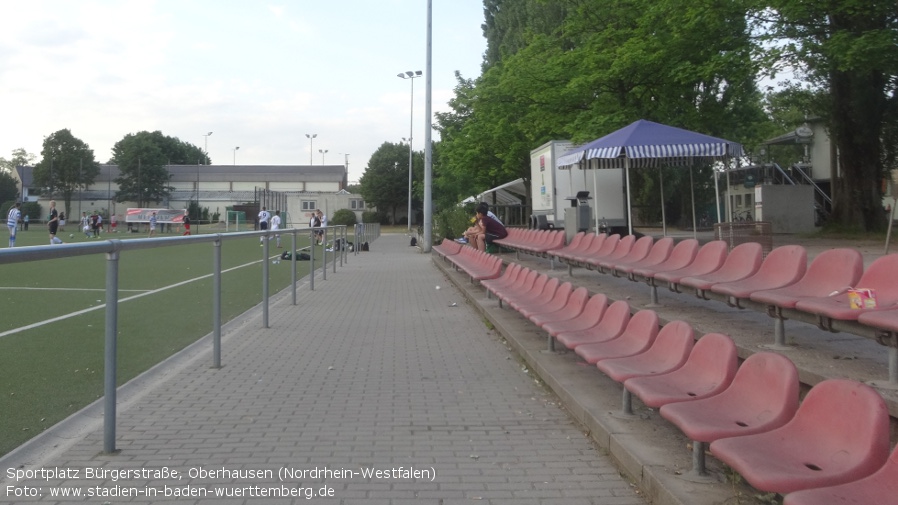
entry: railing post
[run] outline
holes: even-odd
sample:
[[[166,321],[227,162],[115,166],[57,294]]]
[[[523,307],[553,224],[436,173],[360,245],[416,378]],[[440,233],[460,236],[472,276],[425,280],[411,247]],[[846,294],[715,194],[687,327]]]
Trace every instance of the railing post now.
[[[296,259],[297,243],[296,230],[294,229],[291,234],[291,242],[292,246],[291,253],[291,279],[292,301],[292,305],[297,305],[297,295],[296,291],[297,277],[297,268]]]
[[[323,231],[321,248],[322,246],[322,258],[323,262],[322,267],[323,280],[327,281],[326,280],[327,270],[327,253],[326,249],[327,239],[327,229],[324,229]]]
[[[106,254],[106,310],[105,314],[104,399],[104,452],[108,454],[115,452],[116,422],[116,405],[117,397],[116,393],[117,371],[117,321],[119,252],[118,247],[118,240],[112,240],[113,251]]]
[[[338,254],[336,250],[337,233],[337,229],[335,226],[332,231],[333,239],[332,251],[333,253],[333,273],[336,274],[337,264],[337,258]]]
[[[221,265],[221,251],[222,241],[219,233],[217,240],[213,241],[213,284],[212,288],[213,302],[212,312],[213,326],[213,363],[212,367],[216,369],[221,368],[221,330],[222,326],[221,315],[221,282],[222,278]]]
[[[266,234],[262,236],[263,262],[262,273],[262,302],[263,328],[269,328],[269,272],[270,268],[269,261],[269,246],[268,235],[266,231]]]
[[[310,244],[309,248],[310,254],[309,282],[310,287],[310,291],[314,291],[314,286],[315,268],[314,264],[315,260],[315,239],[313,233],[310,237]]]

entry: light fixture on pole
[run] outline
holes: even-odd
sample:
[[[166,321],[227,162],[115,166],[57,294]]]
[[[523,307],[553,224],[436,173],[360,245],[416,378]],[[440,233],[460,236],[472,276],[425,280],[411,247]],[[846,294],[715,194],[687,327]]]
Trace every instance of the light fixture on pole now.
[[[234,149],[234,151],[233,164],[236,165],[236,152],[241,148],[238,146],[237,145]]]
[[[325,154],[330,150],[324,149],[319,149],[319,153],[321,153],[322,159],[322,165],[326,164],[325,163]]]
[[[203,164],[208,164],[206,163],[209,159],[208,154],[208,137],[212,135],[214,133],[211,131],[206,134],[202,135],[204,136],[204,152],[206,159],[205,159]]]
[[[313,165],[313,157],[312,159],[313,153],[313,139],[317,137],[317,134],[305,134],[306,137],[309,138],[310,142],[310,165]]]
[[[414,95],[414,79],[422,76],[422,71],[408,71],[397,74],[398,77],[409,80],[411,84],[410,126],[410,135],[408,139],[409,145],[408,178],[408,205],[407,216],[408,232],[411,233],[412,207],[412,172],[413,148],[412,144],[413,132],[413,117]]]

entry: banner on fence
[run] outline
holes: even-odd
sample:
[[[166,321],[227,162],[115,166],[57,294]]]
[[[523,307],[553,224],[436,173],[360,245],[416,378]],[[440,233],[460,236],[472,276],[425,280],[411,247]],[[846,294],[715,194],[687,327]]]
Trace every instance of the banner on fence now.
[[[128,208],[126,215],[126,222],[131,223],[148,223],[153,212],[156,212],[157,223],[169,223],[182,224],[187,213],[187,209],[173,209],[151,208]]]

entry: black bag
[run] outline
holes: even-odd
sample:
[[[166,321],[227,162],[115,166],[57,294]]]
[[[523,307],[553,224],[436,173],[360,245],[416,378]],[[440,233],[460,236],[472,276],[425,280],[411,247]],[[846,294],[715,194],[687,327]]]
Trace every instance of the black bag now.
[[[416,237],[411,237],[410,242],[410,247],[416,247],[417,245],[417,241]]]
[[[370,250],[368,242],[364,242],[361,246],[361,251],[362,251],[366,252]]]

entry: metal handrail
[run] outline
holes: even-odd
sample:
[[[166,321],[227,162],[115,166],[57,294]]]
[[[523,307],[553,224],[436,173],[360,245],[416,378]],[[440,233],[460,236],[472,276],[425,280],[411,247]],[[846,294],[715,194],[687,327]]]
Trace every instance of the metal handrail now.
[[[137,238],[128,240],[110,239],[98,242],[23,247],[0,249],[0,265],[100,254],[106,254],[106,282],[104,365],[104,453],[115,453],[115,441],[118,313],[118,283],[119,259],[122,252],[167,247],[182,246],[199,243],[212,243],[213,250],[213,368],[221,368],[221,246],[224,241],[240,240],[252,237],[267,238],[276,235],[291,235],[293,249],[291,275],[292,305],[296,305],[297,270],[296,265],[296,237],[298,233],[309,233],[313,228],[293,228],[289,229],[171,237]],[[269,329],[268,313],[269,305],[269,240],[262,240],[263,248],[262,275],[262,326]],[[333,236],[342,235],[345,244],[347,227],[343,225],[316,228],[333,231]],[[314,290],[314,263],[310,263],[313,268],[309,273],[310,290]],[[324,252],[323,272],[326,276],[327,258],[325,239],[322,248]],[[345,247],[341,249],[340,265],[346,260]],[[314,247],[310,247],[312,261],[314,261]],[[337,261],[334,257],[334,274]]]

